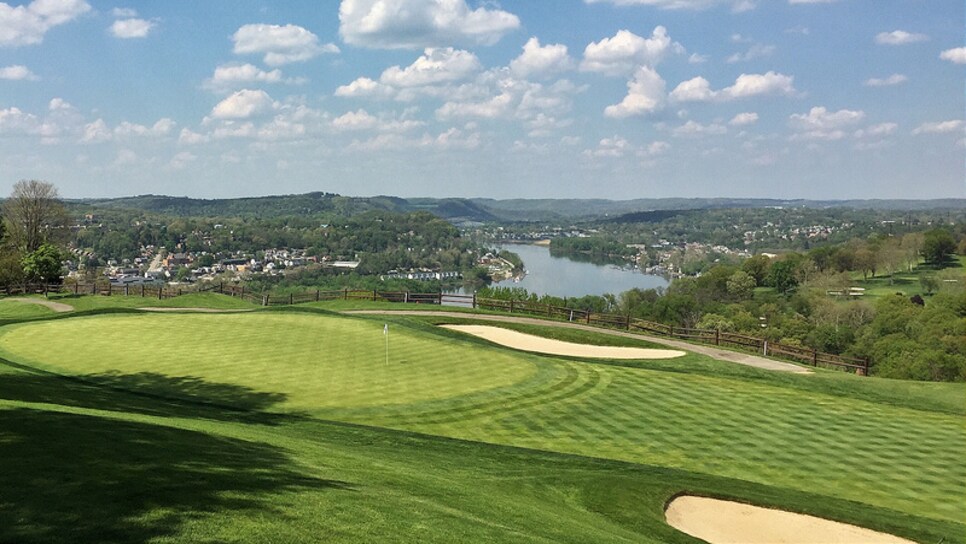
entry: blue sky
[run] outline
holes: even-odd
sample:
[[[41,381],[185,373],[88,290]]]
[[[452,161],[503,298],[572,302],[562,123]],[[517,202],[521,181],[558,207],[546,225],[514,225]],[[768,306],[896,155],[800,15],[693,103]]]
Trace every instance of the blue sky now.
[[[35,0],[0,4],[0,193],[24,178],[50,180],[68,197],[117,196],[152,193],[212,198],[323,191],[352,195],[628,198],[714,196],[833,199],[966,197],[964,2],[960,0],[570,0],[538,1],[414,0],[131,2],[84,0]]]

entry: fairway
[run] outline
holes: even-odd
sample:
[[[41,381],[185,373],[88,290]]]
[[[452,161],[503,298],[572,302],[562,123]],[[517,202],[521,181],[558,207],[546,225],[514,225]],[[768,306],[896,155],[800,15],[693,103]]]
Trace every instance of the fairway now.
[[[245,389],[248,395],[211,394],[213,401],[321,421],[336,421],[551,452],[567,453],[753,482],[786,492],[805,492],[832,500],[847,499],[868,508],[952,524],[961,535],[966,502],[966,434],[962,415],[916,409],[793,388],[757,369],[756,380],[673,369],[674,359],[663,362],[662,370],[588,362],[517,352],[401,317],[389,324],[389,359],[386,363],[383,320],[301,312],[262,311],[231,314],[123,314],[65,318],[6,326],[0,330],[0,357],[23,365],[135,391],[150,382],[150,393],[204,401],[217,384]],[[785,376],[781,380],[809,380],[808,376]]]

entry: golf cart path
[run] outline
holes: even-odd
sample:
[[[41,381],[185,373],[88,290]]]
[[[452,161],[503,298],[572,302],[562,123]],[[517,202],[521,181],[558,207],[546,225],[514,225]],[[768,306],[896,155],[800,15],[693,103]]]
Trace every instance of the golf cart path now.
[[[722,349],[712,346],[704,346],[671,339],[607,329],[568,322],[559,322],[523,317],[439,311],[413,310],[351,310],[342,312],[343,314],[370,315],[434,316],[471,319],[487,321],[570,328],[629,338],[640,339],[675,348],[709,356],[716,359],[773,371],[803,374],[812,374],[811,370],[798,365],[777,361],[759,356]]]
[[[73,306],[66,304],[43,299],[27,297],[17,297],[13,298],[5,298],[4,300],[16,302],[35,304],[47,307],[53,311],[59,313],[69,312],[74,310]]]

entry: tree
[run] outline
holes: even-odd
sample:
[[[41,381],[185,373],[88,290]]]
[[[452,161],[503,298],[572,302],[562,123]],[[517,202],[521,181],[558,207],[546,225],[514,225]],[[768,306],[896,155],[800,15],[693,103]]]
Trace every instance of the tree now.
[[[738,270],[731,275],[727,281],[727,292],[739,300],[750,298],[756,285],[755,279],[749,274],[742,270]]]
[[[62,270],[63,252],[57,247],[48,243],[44,243],[40,247],[24,256],[21,262],[22,267],[25,275],[28,280],[46,283],[59,283]]]
[[[956,244],[955,240],[949,232],[943,229],[935,229],[925,233],[922,248],[922,254],[926,261],[938,265],[943,264],[956,249]]]
[[[745,260],[742,264],[742,270],[754,278],[758,286],[764,285],[764,283],[769,271],[771,259],[767,256],[758,254]]]
[[[68,234],[66,210],[60,201],[57,189],[51,183],[35,180],[21,180],[15,184],[10,198],[4,203],[3,210],[11,244],[24,255],[28,255],[39,249],[43,244],[49,242],[57,244],[65,240]]]
[[[791,260],[785,259],[772,264],[768,277],[768,283],[780,293],[784,294],[796,287],[798,283],[796,272],[797,264]]]

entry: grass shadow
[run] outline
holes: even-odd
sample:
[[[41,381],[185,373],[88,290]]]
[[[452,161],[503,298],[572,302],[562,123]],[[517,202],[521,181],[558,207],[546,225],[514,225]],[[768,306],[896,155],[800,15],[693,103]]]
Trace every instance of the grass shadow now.
[[[28,543],[121,542],[140,543],[167,536],[177,536],[187,521],[204,523],[207,517],[227,515],[244,517],[270,515],[277,509],[272,505],[279,496],[306,490],[351,490],[345,482],[325,480],[306,475],[284,452],[271,446],[170,427],[84,415],[20,408],[0,411],[0,457],[4,462],[0,475],[0,542]]]
[[[10,370],[0,373],[0,399],[24,402],[57,404],[67,406],[158,416],[208,419],[273,425],[299,415],[292,413],[272,413],[265,411],[286,400],[287,396],[281,393],[256,391],[240,385],[208,382],[196,377],[175,377],[149,372],[123,374],[115,372],[81,376],[63,376],[0,359],[0,366],[5,366]]]

